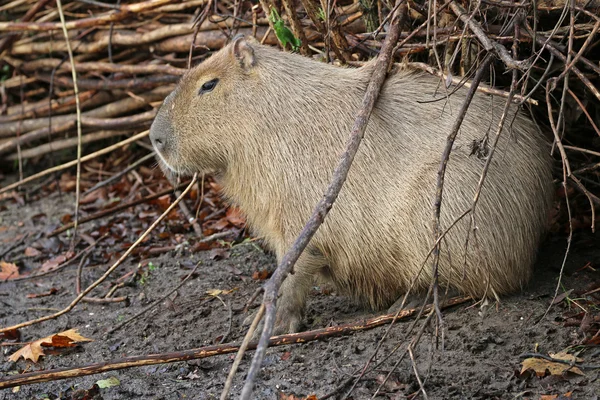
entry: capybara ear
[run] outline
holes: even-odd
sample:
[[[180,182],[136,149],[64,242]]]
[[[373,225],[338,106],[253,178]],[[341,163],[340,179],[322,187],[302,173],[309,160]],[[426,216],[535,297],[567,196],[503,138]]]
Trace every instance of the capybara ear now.
[[[231,47],[232,54],[235,58],[240,64],[243,69],[248,70],[254,66],[256,62],[253,48],[247,41],[244,36],[240,34],[236,36],[233,40]]]

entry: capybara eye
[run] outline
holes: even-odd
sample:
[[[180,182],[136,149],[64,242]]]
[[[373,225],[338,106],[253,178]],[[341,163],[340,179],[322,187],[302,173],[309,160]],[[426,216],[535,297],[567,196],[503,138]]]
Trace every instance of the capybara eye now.
[[[208,81],[203,84],[199,92],[199,94],[207,93],[213,90],[216,86],[219,80],[220,79],[215,79]]]

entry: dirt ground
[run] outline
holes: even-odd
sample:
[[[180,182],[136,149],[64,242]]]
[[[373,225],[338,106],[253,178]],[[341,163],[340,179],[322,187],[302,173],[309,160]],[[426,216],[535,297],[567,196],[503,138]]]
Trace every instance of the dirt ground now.
[[[241,324],[246,316],[241,311],[249,297],[262,282],[254,272],[275,268],[274,259],[254,242],[243,241],[227,250],[190,252],[185,240],[194,234],[185,231],[180,247],[156,257],[128,259],[94,294],[99,296],[128,271],[139,271],[139,277],[117,291],[114,296],[127,296],[127,301],[106,304],[82,303],[65,316],[20,330],[22,342],[30,341],[75,327],[84,336],[95,340],[61,354],[42,357],[37,365],[23,359],[10,363],[7,358],[21,346],[1,346],[0,378],[25,371],[77,366],[129,356],[183,350],[225,342],[240,342],[245,332]],[[567,299],[553,306],[548,315],[538,323],[552,299],[566,246],[566,237],[558,235],[550,237],[541,250],[534,277],[526,290],[482,309],[471,303],[445,311],[444,349],[436,349],[434,333],[427,331],[415,349],[415,360],[429,399],[595,399],[600,391],[599,369],[586,369],[583,375],[571,374],[540,377],[520,373],[523,352],[554,353],[583,342],[585,333],[577,317],[580,312],[577,303],[578,295],[600,286],[600,252],[600,237],[583,231],[574,237],[560,293],[572,290]],[[0,390],[0,399],[70,399],[75,390],[91,388],[96,381],[117,377],[119,385],[100,390],[101,399],[214,399],[219,397],[234,356],[226,355],[194,361],[133,368],[84,377]],[[255,391],[255,399],[292,399],[314,394],[320,399],[363,366],[387,328],[382,327],[344,337],[270,349]],[[0,212],[0,255],[10,248],[18,235],[31,232],[31,237],[7,254],[3,260],[17,263],[24,272],[36,268],[45,260],[23,257],[25,245],[34,239],[42,248],[65,247],[70,239],[64,234],[57,239],[44,239],[41,234],[59,226],[61,216],[72,212],[73,196],[53,194],[24,205],[6,201]],[[18,282],[0,282],[0,326],[4,327],[45,315],[66,306],[75,296],[76,263],[65,270],[40,278]],[[328,288],[315,287],[307,311],[307,330],[362,320],[378,314],[354,305]],[[404,357],[377,398],[390,399],[423,398],[409,358]],[[93,250],[83,268],[82,280],[85,286],[100,276],[121,249],[128,244],[108,241]],[[371,399],[382,379],[399,359],[400,350],[361,380],[348,399]],[[166,301],[123,328],[105,337],[106,331],[141,310],[176,286],[200,262],[195,276]],[[411,336],[407,334],[411,321],[395,324],[375,359],[382,360],[399,345],[405,347]],[[599,347],[580,347],[585,364],[600,364]],[[234,396],[239,395],[251,354],[244,358],[232,390]],[[112,227],[136,225],[136,212],[119,215],[120,222]],[[102,227],[102,220],[90,224],[83,232]],[[341,398],[351,387],[346,386],[331,398]],[[42,297],[26,296],[48,292],[56,288],[54,295]],[[219,299],[206,293],[216,289],[220,290]],[[559,394],[566,397],[541,397]]]

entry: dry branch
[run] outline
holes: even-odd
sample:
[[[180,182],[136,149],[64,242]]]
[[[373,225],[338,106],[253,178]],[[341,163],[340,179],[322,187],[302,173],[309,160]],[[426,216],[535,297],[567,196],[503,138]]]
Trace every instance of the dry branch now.
[[[0,379],[0,389],[4,389],[22,385],[73,378],[133,367],[192,360],[233,353],[238,351],[240,345],[232,344],[224,344],[183,351],[140,356],[127,357],[107,362],[91,364],[79,367],[32,372]],[[298,333],[276,336],[269,339],[269,346],[273,347],[304,343],[339,336],[344,336],[352,333],[372,329],[399,320],[411,317],[417,313],[418,309],[403,310],[399,315],[393,314],[388,314],[357,322],[337,326]],[[443,307],[450,307],[467,302],[471,299],[467,297],[457,297],[449,300]],[[248,344],[249,351],[257,348],[257,342],[252,342]]]
[[[128,97],[99,107],[82,113],[82,116],[96,118],[109,118],[114,117],[134,111],[149,105],[151,102],[162,101],[166,95],[172,91],[175,86],[170,85],[154,89],[148,92],[139,94],[134,97]],[[45,118],[41,118],[31,119],[20,122],[4,123],[0,125],[0,137],[10,137],[15,135],[19,128],[24,132],[27,132],[42,128],[47,128],[49,120],[46,116]],[[52,118],[52,124],[60,125],[74,120],[75,115],[61,115]],[[2,147],[0,147],[0,153],[6,150]],[[36,138],[42,137],[45,133]]]
[[[508,52],[506,48],[498,43],[490,39],[479,23],[474,20],[472,16],[468,15],[464,8],[454,1],[451,1],[450,7],[457,17],[460,18],[463,23],[466,24],[475,35],[486,50],[495,54],[503,61],[508,68],[515,69],[526,69],[529,65],[527,62],[514,60]]]

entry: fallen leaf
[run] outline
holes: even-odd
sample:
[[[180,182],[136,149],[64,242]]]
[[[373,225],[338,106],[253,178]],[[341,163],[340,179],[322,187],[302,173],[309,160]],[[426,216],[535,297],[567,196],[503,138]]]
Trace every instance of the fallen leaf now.
[[[21,357],[31,360],[36,363],[39,359],[39,357],[45,355],[42,347],[53,347],[57,348],[74,347],[76,343],[94,341],[91,339],[85,338],[78,333],[77,329],[71,329],[66,331],[59,333],[34,341],[23,347],[9,357],[9,360],[15,362]]]
[[[208,294],[210,296],[216,297],[216,296],[229,294],[233,292],[235,290],[226,290],[216,289],[213,289],[209,290],[205,293]]]
[[[15,264],[2,261],[0,261],[0,281],[5,280],[13,279],[19,276],[18,268]]]
[[[540,400],[554,400],[567,398],[571,398],[572,394],[572,392],[568,392],[562,395],[541,395]]]
[[[55,288],[52,288],[48,291],[43,293],[35,294],[27,294],[26,297],[31,299],[34,298],[38,298],[50,296],[55,294],[59,292],[59,290]]]
[[[310,395],[306,397],[297,397],[296,395],[292,394],[286,394],[280,391],[279,395],[278,400],[318,400],[318,398],[314,395]]]
[[[567,352],[563,350],[563,351],[553,354],[555,353],[549,353],[550,356],[554,359],[566,361],[571,362],[581,362],[585,361],[581,358],[579,358],[574,355]]]
[[[227,259],[230,257],[230,253],[227,249],[219,248],[215,248],[210,251],[209,256],[210,259],[215,260]]]
[[[40,273],[44,273],[55,269],[61,264],[67,260],[67,257],[64,255],[59,255],[47,261],[42,265],[40,269]]]
[[[281,356],[280,358],[283,362],[284,361],[288,360],[291,356],[291,352],[287,351],[288,352],[284,352]]]
[[[555,362],[539,358],[526,358],[522,363],[521,375],[522,374],[529,370],[533,370],[538,377],[543,377],[547,375],[547,374],[561,376],[567,372],[571,372],[580,375],[586,375],[579,368],[575,366],[571,367],[570,365],[563,363]]]
[[[263,270],[255,271],[252,276],[252,279],[257,280],[266,280],[269,276],[269,271],[265,269]]]
[[[26,257],[35,257],[41,255],[42,253],[38,250],[32,247],[27,247],[24,253]]]
[[[280,394],[279,400],[318,400],[318,399],[315,394],[305,397],[298,397],[292,394],[287,395],[284,393],[280,393],[279,396]]]
[[[211,224],[210,223],[210,228],[217,231],[221,231],[228,227],[230,224],[230,223],[226,217],[224,218],[222,218],[215,222]]]
[[[230,223],[235,226],[239,228],[243,227],[245,225],[246,221],[243,215],[240,211],[240,210],[234,207],[230,207],[227,211],[226,213],[226,217],[229,222]]]
[[[552,305],[558,304],[561,302],[570,295],[573,291],[573,289],[571,289],[567,291],[560,294],[556,297],[552,303]]]
[[[70,214],[66,214],[61,217],[61,222],[64,226],[65,225],[69,223],[72,222],[72,215]]]
[[[109,377],[109,378],[102,380],[97,381],[96,383],[100,389],[111,388],[109,387],[119,386],[120,382],[118,378],[114,377]]]
[[[19,341],[21,336],[19,330],[17,329],[11,329],[0,333],[0,339],[7,340]]]

